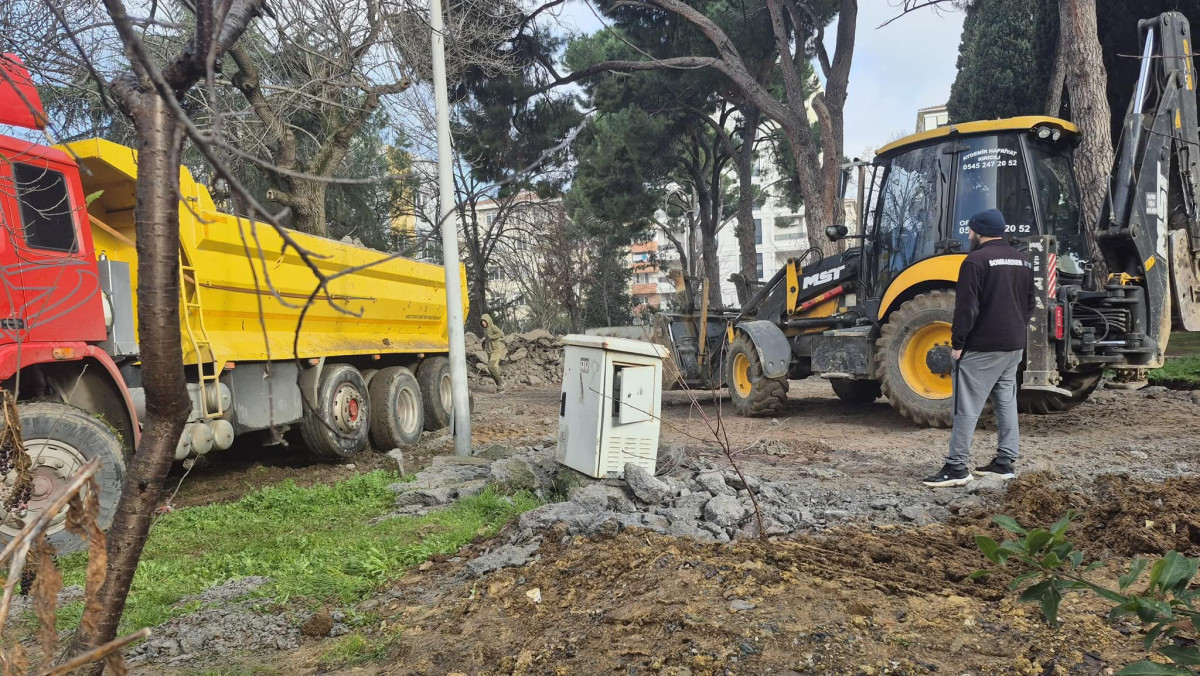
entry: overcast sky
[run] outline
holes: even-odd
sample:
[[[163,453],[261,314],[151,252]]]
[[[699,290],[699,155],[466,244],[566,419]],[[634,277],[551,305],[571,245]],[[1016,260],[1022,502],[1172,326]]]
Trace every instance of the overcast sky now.
[[[910,14],[883,28],[876,28],[897,14],[896,0],[860,0],[856,41],[845,114],[845,153],[852,158],[865,150],[878,148],[898,136],[915,132],[917,109],[946,103],[956,70],[955,65],[964,15],[960,12],[943,12],[939,14],[927,9]],[[590,34],[603,26],[583,1],[574,0],[565,4],[561,18],[565,26]],[[837,23],[826,29],[826,40],[832,55]]]

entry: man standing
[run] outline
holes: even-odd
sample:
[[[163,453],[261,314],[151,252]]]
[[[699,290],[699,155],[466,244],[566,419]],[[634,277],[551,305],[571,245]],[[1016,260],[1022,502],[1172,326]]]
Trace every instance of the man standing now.
[[[1003,214],[997,209],[989,209],[973,216],[969,222],[971,251],[960,267],[952,329],[953,382],[952,387],[953,425],[948,456],[942,469],[922,482],[931,487],[962,486],[974,479],[967,465],[976,424],[987,399],[991,395],[998,428],[998,447],[996,457],[985,466],[975,468],[978,473],[996,475],[1008,480],[1015,477],[1014,464],[1018,456],[1017,373],[1026,344],[1027,328],[1035,307],[1035,288],[1031,263],[1003,238],[1006,224]]]
[[[503,342],[504,332],[494,323],[490,314],[482,314],[481,323],[485,331],[484,346],[488,356],[488,371],[496,384],[498,393],[503,390],[502,375],[500,368],[500,362],[505,352],[505,347]]]

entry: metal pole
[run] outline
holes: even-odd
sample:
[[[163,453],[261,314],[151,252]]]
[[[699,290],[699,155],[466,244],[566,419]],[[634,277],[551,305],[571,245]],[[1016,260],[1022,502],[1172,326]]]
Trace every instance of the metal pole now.
[[[454,444],[455,456],[470,456],[471,429],[468,391],[461,278],[456,225],[453,216],[455,208],[447,84],[444,45],[444,26],[441,0],[430,0],[430,24],[432,31],[432,54],[433,82],[435,92],[440,204],[439,217],[441,228],[447,304],[447,309]]]

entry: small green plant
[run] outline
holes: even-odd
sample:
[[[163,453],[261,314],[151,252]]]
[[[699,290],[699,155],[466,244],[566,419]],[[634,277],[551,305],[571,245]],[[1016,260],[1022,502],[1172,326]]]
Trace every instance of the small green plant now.
[[[988,560],[1002,567],[1014,562],[1022,569],[1009,586],[1011,591],[1020,591],[1020,602],[1038,602],[1047,624],[1058,627],[1058,609],[1066,590],[1090,591],[1116,604],[1109,614],[1110,619],[1133,615],[1147,628],[1144,644],[1145,650],[1171,660],[1170,664],[1140,660],[1121,669],[1116,676],[1157,676],[1195,674],[1189,667],[1200,666],[1200,649],[1191,641],[1173,641],[1186,626],[1200,634],[1200,613],[1194,605],[1200,592],[1189,587],[1200,566],[1200,559],[1188,558],[1172,550],[1152,563],[1145,559],[1135,559],[1117,581],[1117,591],[1093,582],[1083,574],[1104,567],[1102,561],[1083,566],[1084,556],[1065,535],[1075,514],[1069,513],[1048,529],[1038,528],[1027,530],[1009,516],[994,517],[996,525],[1019,537],[999,543],[986,536],[976,536],[977,546]],[[1138,594],[1130,591],[1148,567],[1149,576],[1145,589]],[[972,574],[975,579],[993,571],[983,570]]]

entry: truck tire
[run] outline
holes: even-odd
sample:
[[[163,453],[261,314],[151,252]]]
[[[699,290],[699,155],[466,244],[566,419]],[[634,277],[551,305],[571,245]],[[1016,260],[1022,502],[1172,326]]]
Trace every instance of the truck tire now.
[[[315,409],[306,413],[300,425],[301,435],[306,445],[315,455],[332,458],[343,458],[355,455],[367,446],[371,413],[366,382],[358,370],[348,364],[326,364],[318,382],[316,401],[311,402]]]
[[[21,404],[18,408],[25,446],[33,462],[31,469],[33,484],[25,521],[47,508],[56,497],[59,489],[68,482],[80,468],[94,459],[99,459],[101,465],[94,476],[99,490],[98,525],[105,530],[111,525],[120,496],[126,468],[123,447],[118,433],[102,420],[83,410],[62,403],[36,402]],[[51,522],[46,532],[49,541],[61,555],[85,549],[85,542],[65,529],[65,510]],[[7,518],[0,527],[0,540],[7,544],[22,528]]]
[[[751,417],[771,415],[780,412],[786,404],[789,385],[786,377],[775,379],[764,377],[759,354],[749,337],[740,332],[731,345],[726,358],[726,383],[732,403],[739,414]]]
[[[1101,372],[1086,374],[1069,374],[1064,377],[1060,386],[1072,392],[1072,396],[1068,397],[1060,394],[1041,392],[1018,392],[1018,408],[1020,412],[1034,414],[1049,414],[1063,412],[1071,409],[1085,401],[1097,387],[1101,379]]]
[[[373,378],[370,388],[371,414],[371,438],[376,449],[384,451],[399,447],[411,446],[419,440],[424,427],[424,410],[420,387],[416,378],[408,368],[396,366],[383,369]]]
[[[878,381],[870,380],[859,380],[847,378],[831,378],[830,383],[835,394],[841,401],[851,404],[858,405],[871,404],[883,395]]]
[[[432,431],[441,429],[450,425],[452,418],[450,371],[448,358],[439,355],[425,359],[418,366],[416,375],[424,405],[424,429]]]
[[[949,355],[955,298],[954,290],[935,290],[917,296],[903,304],[892,313],[882,328],[876,347],[876,373],[883,393],[902,416],[922,426],[940,428],[949,427],[952,422],[951,396],[952,390]],[[931,364],[937,364],[937,373]]]

